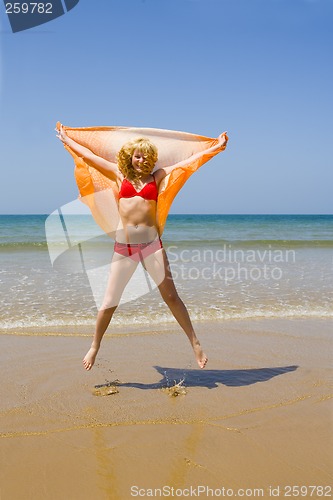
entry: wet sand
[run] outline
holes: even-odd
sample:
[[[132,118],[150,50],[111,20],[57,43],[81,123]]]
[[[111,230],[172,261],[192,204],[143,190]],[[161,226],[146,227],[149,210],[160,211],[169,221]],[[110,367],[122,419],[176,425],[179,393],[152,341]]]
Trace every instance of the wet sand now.
[[[107,499],[153,498],[151,489],[164,487],[164,493],[180,497],[200,486],[221,492],[228,489],[236,494],[238,489],[261,489],[261,498],[273,498],[272,488],[280,487],[280,498],[287,496],[284,486],[332,486],[333,455],[332,366],[333,343],[332,338],[333,322],[329,320],[273,320],[227,321],[219,323],[197,323],[197,332],[210,360],[205,370],[197,369],[188,341],[176,326],[168,332],[139,332],[105,337],[96,365],[89,373],[84,370],[80,361],[91,343],[88,337],[71,335],[69,331],[43,332],[39,335],[31,335],[26,331],[2,335],[1,439],[0,500]],[[176,398],[169,389],[178,383],[182,389]],[[326,497],[319,490],[310,496],[310,489],[306,498]],[[200,491],[200,498],[213,497],[207,489]]]

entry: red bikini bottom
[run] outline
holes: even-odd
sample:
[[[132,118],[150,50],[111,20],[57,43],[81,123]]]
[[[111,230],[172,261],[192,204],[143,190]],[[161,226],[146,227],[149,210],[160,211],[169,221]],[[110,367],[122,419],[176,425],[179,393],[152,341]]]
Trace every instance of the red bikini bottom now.
[[[115,243],[114,248],[114,252],[115,252],[126,257],[130,257],[133,260],[138,262],[142,260],[163,247],[161,239],[158,238],[150,242],[146,243],[129,244],[116,242]]]

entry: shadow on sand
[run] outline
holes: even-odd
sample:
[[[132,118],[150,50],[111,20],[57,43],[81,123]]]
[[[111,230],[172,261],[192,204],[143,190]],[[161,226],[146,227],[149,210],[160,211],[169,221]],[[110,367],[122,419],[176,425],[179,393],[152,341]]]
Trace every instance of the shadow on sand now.
[[[290,366],[265,368],[251,369],[219,370],[214,370],[184,369],[165,367],[153,366],[162,377],[160,381],[156,383],[148,384],[133,382],[122,383],[117,381],[116,385],[120,387],[129,387],[146,390],[151,389],[159,389],[169,387],[181,381],[187,387],[205,387],[209,389],[217,388],[219,384],[231,387],[238,387],[250,385],[260,382],[266,382],[273,378],[296,370],[298,366],[294,365]],[[97,387],[105,386],[109,384],[103,384]]]

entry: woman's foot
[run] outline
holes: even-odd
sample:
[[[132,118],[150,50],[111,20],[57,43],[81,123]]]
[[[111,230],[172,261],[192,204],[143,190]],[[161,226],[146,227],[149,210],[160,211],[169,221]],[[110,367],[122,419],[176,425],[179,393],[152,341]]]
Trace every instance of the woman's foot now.
[[[96,356],[98,352],[99,348],[93,347],[91,347],[87,353],[83,360],[83,364],[86,370],[90,370],[94,364]]]
[[[201,346],[199,342],[196,342],[193,346],[194,353],[198,364],[201,369],[202,369],[206,366],[208,359],[204,352],[203,351]]]

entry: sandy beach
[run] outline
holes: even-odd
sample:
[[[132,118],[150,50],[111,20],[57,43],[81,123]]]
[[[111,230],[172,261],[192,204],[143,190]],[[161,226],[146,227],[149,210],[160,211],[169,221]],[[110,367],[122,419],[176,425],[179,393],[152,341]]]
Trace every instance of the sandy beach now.
[[[63,330],[30,335],[28,331],[7,332],[1,339],[4,352],[1,407],[1,500],[40,499],[121,499],[169,496],[197,496],[208,498],[212,496],[240,496],[242,491],[265,498],[287,496],[289,486],[318,486],[318,490],[309,490],[306,499],[332,495],[333,445],[332,434],[332,320],[316,319],[229,321],[218,323],[198,323],[197,330],[209,358],[206,370],[197,370],[188,341],[179,329],[157,332],[114,333],[105,337],[96,365],[91,372],[85,372],[80,363],[90,341],[89,337]],[[179,384],[178,396],[171,396],[174,384]]]

